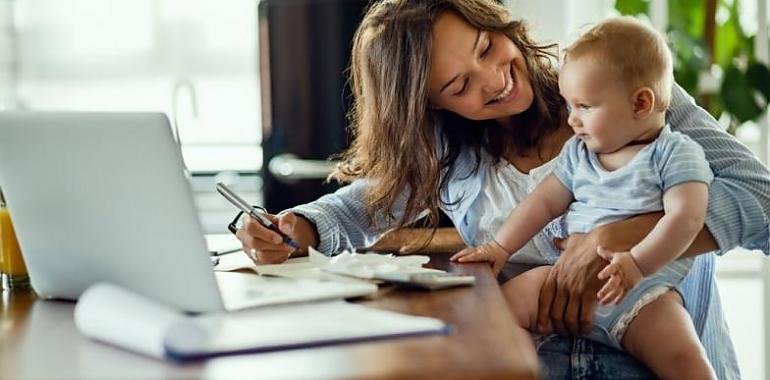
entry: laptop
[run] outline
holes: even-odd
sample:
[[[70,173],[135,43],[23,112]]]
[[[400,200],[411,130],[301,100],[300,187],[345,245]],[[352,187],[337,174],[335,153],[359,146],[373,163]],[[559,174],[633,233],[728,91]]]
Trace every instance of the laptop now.
[[[283,279],[268,279],[249,274],[231,273],[245,278],[237,289],[221,293],[212,265],[178,146],[173,138],[168,119],[163,113],[21,112],[2,112],[0,116],[0,185],[3,189],[34,289],[41,297],[76,300],[90,285],[100,282],[110,282],[187,312],[209,312],[319,299],[344,298],[371,294],[376,291],[376,285],[326,282],[309,283]]]

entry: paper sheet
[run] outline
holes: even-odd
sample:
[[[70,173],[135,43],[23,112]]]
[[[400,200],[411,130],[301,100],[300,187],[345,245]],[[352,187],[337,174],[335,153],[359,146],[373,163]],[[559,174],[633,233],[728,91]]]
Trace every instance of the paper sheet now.
[[[221,256],[219,264],[214,267],[214,271],[227,272],[247,269],[262,275],[282,277],[306,280],[314,280],[326,282],[363,283],[370,283],[367,281],[325,272],[318,269],[318,265],[310,262],[309,257],[303,257],[293,258],[282,264],[273,264],[255,265],[245,254],[239,253],[234,253]]]
[[[316,263],[320,269],[326,272],[349,276],[364,279],[373,279],[377,273],[388,274],[395,273],[404,274],[444,272],[440,270],[422,267],[430,261],[429,256],[419,255],[398,256],[374,253],[359,253],[351,252],[346,250],[335,256],[329,257],[310,247],[309,250],[309,255],[311,263]]]
[[[257,306],[261,307],[282,304],[370,296],[378,291],[377,285],[366,282],[351,283],[336,281],[320,281],[313,279],[260,276],[237,273],[223,273],[217,280],[220,285],[222,299],[228,310],[235,310]]]
[[[239,249],[243,246],[238,239],[231,233],[227,233],[225,234],[206,234],[204,237],[209,251],[218,252],[230,251],[234,249]]]
[[[214,271],[233,271],[243,269],[250,269],[261,275],[267,275],[303,279],[311,279],[325,281],[351,282],[372,281],[375,273],[398,273],[402,274],[425,273],[444,273],[440,270],[422,267],[429,262],[429,257],[420,255],[399,256],[370,253],[352,253],[346,250],[334,257],[327,256],[310,247],[308,257],[293,258],[282,264],[266,265],[256,265],[244,254],[237,253],[221,256],[219,264],[214,267]]]

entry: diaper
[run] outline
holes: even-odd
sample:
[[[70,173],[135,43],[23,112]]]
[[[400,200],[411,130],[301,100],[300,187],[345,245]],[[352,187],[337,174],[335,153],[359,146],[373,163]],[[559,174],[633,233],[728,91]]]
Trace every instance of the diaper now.
[[[670,290],[676,290],[693,265],[694,258],[685,258],[671,262],[652,275],[644,278],[635,288],[630,291],[618,305],[597,306],[594,317],[594,326],[587,338],[618,349],[622,350],[621,342],[626,330],[631,322],[638,314],[642,308]]]

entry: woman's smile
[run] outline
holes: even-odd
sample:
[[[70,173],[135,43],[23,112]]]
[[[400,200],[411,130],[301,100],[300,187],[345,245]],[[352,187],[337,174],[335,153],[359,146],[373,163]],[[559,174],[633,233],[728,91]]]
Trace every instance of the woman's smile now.
[[[500,93],[487,103],[487,105],[505,105],[515,98],[515,97],[518,92],[517,84],[514,78],[515,72],[513,69],[514,66],[512,62],[509,66],[508,76],[506,74],[506,86]]]

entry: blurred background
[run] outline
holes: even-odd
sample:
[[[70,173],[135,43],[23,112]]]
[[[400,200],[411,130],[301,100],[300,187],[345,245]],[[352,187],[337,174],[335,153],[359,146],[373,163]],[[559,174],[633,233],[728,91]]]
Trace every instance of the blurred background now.
[[[202,223],[208,233],[222,233],[234,210],[213,191],[215,181],[227,182],[248,199],[274,212],[312,200],[337,187],[323,182],[333,165],[327,159],[347,146],[346,115],[349,99],[345,72],[349,58],[350,41],[367,0],[0,0],[0,109],[125,111],[160,110],[169,114],[188,167]],[[506,0],[514,15],[528,20],[536,37],[543,42],[567,43],[587,24],[620,13],[642,18],[667,35],[674,53],[676,80],[719,120],[722,126],[750,147],[767,164],[768,132],[767,110],[770,86],[767,0]],[[759,253],[739,249],[718,260],[718,281],[744,379],[763,379],[770,375],[770,300],[770,266]]]

